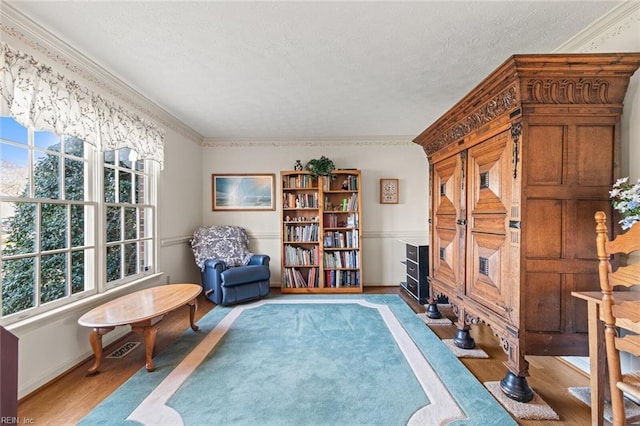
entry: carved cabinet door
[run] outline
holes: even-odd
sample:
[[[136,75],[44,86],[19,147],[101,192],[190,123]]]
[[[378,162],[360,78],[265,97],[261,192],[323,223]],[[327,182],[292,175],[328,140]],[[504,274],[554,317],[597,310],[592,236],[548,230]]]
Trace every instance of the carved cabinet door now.
[[[443,287],[446,291],[459,293],[464,290],[464,221],[464,198],[462,194],[464,158],[464,154],[457,154],[433,165],[432,184],[433,203],[432,212],[432,245],[431,249],[432,269],[432,278],[436,293],[439,287]]]
[[[508,234],[510,203],[512,190],[512,143],[509,132],[505,131],[490,138],[468,150],[467,167],[468,180],[467,193],[468,222],[467,231],[467,251],[466,292],[468,296],[507,319],[518,320],[511,317],[514,303],[510,298],[519,284],[510,279],[509,251]]]

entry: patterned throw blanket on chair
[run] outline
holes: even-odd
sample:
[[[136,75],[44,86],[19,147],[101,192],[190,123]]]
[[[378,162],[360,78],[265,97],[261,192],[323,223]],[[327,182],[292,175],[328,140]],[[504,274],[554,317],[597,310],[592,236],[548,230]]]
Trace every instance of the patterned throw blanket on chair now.
[[[219,259],[225,262],[228,267],[244,265],[247,265],[253,254],[248,249],[249,239],[245,229],[237,226],[221,225],[222,226],[201,227],[196,230],[191,241],[191,245],[194,255],[196,264],[203,270],[204,268],[204,262],[208,259]]]

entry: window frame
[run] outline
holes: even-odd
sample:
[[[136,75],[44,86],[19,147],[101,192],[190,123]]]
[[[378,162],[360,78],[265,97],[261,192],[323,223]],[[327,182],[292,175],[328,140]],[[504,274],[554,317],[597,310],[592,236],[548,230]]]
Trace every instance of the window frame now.
[[[14,325],[61,309],[72,308],[82,300],[92,296],[99,296],[124,287],[135,286],[158,274],[157,197],[160,168],[156,161],[144,160],[143,172],[138,171],[134,161],[130,172],[145,174],[146,199],[144,204],[136,204],[135,187],[130,187],[133,194],[132,203],[126,205],[145,210],[149,224],[145,223],[145,243],[150,249],[146,270],[139,269],[140,259],[138,250],[138,260],[135,273],[107,282],[107,228],[107,221],[104,180],[105,155],[89,143],[83,141],[84,183],[84,200],[68,200],[65,191],[65,159],[70,157],[62,148],[59,152],[44,149],[35,144],[35,129],[23,127],[27,129],[27,144],[0,138],[1,143],[26,148],[28,153],[28,174],[27,179],[29,190],[27,197],[0,195],[0,202],[5,203],[27,202],[35,204],[34,230],[37,234],[32,252],[8,256],[0,251],[0,280],[4,271],[2,267],[3,261],[20,258],[33,258],[35,263],[34,268],[34,306],[20,311],[3,316],[0,308],[0,326]],[[66,243],[64,248],[47,251],[40,245],[41,233],[41,212],[43,204],[61,204],[66,206],[68,216],[73,205],[84,205],[84,241],[82,246],[73,246],[72,241],[73,221],[70,215],[66,221]],[[65,295],[49,302],[43,302],[41,298],[42,278],[40,267],[43,256],[54,253],[65,253],[66,264],[65,277]],[[34,188],[35,169],[38,155],[54,154],[60,156],[58,173],[59,189],[59,197],[55,199],[37,197]],[[83,290],[73,294],[72,252],[80,250],[84,251],[83,279],[85,283]],[[140,228],[136,225],[136,248],[140,243]],[[66,136],[59,134],[60,142]],[[0,290],[0,307],[2,302],[2,294]],[[121,229],[121,235],[126,231]]]
[[[121,167],[116,164],[112,165],[105,162],[103,157],[106,152],[102,153],[99,166],[103,172],[96,174],[100,181],[99,188],[100,192],[99,196],[102,201],[103,208],[99,209],[102,216],[101,223],[105,226],[98,226],[102,231],[100,238],[101,243],[100,247],[104,247],[104,253],[99,257],[102,262],[100,270],[103,275],[100,283],[104,286],[102,291],[106,291],[116,288],[140,278],[154,273],[157,269],[157,253],[158,247],[156,227],[157,219],[157,185],[159,174],[159,168],[156,162],[144,159],[145,171],[141,172],[136,169],[135,165],[129,169]],[[124,209],[133,207],[151,210],[150,219],[151,224],[147,228],[146,223],[144,229],[149,231],[150,237],[140,238],[140,226],[136,230],[136,241],[150,241],[151,249],[150,261],[151,265],[149,269],[130,276],[125,276],[113,281],[108,281],[107,270],[107,248],[118,244],[122,246],[132,239],[122,239],[117,242],[107,240],[107,208],[121,205]],[[129,171],[135,175],[142,174],[147,177],[148,193],[147,191],[148,202],[143,204],[131,203],[124,203],[119,200],[119,184],[115,185],[116,202],[109,202],[105,200],[104,185],[105,167],[115,170],[116,182],[120,181],[118,171]],[[131,194],[135,199],[135,188],[132,184]],[[122,216],[125,212],[121,212],[121,222],[126,222]],[[115,153],[117,159],[121,153]],[[124,226],[120,235],[125,232]]]

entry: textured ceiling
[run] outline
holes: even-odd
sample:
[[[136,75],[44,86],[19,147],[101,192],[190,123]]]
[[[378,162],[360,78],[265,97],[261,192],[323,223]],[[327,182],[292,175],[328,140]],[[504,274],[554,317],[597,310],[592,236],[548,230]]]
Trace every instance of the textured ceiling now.
[[[328,2],[100,1],[9,1],[10,4],[207,138],[221,139],[390,137],[417,135],[513,53],[550,53],[621,1],[518,1]]]

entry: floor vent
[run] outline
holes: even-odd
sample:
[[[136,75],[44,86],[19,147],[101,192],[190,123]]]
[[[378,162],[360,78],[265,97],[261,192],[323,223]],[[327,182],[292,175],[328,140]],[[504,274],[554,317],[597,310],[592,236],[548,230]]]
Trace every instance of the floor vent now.
[[[122,358],[128,354],[140,344],[140,342],[127,342],[115,350],[110,354],[105,358]]]

